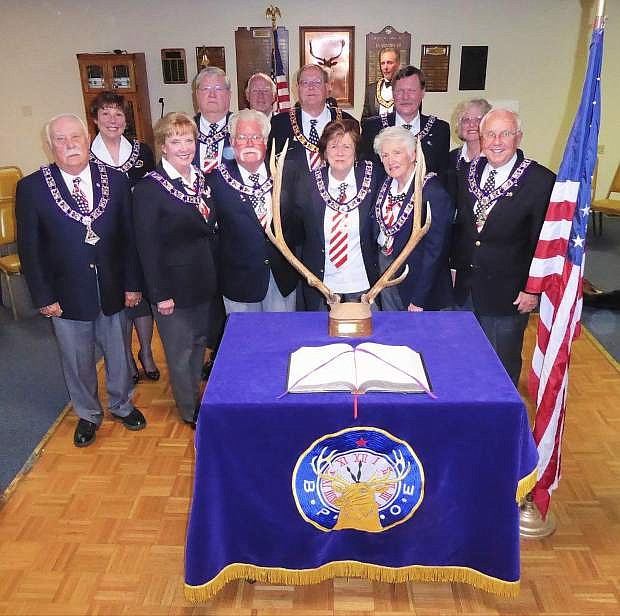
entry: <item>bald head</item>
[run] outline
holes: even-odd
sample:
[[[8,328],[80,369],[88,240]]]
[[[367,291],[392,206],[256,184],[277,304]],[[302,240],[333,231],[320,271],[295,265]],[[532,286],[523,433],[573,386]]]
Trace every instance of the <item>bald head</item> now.
[[[498,108],[490,111],[485,115],[480,124],[481,148],[482,153],[493,168],[498,168],[509,162],[516,152],[522,138],[521,124],[518,114],[510,110]]]

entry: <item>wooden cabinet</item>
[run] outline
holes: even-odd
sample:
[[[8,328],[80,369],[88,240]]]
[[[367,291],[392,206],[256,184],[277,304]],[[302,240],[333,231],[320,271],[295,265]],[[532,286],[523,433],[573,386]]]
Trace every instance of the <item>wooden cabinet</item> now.
[[[97,135],[97,129],[90,115],[90,109],[93,99],[101,92],[105,90],[113,91],[124,96],[128,109],[125,136],[129,139],[136,138],[147,143],[153,148],[153,135],[147,77],[144,53],[115,54],[111,53],[89,54],[77,54],[82,89],[89,132],[91,140]]]

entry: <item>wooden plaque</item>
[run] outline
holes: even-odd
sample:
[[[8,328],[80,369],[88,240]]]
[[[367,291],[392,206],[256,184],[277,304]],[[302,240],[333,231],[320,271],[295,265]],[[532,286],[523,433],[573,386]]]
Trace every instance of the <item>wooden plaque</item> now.
[[[381,78],[380,61],[379,57],[381,49],[388,47],[393,47],[399,51],[401,68],[410,64],[411,39],[411,34],[407,32],[398,32],[393,27],[388,25],[383,28],[380,32],[366,34],[366,85],[375,82]]]
[[[235,32],[235,39],[237,74],[238,104],[239,109],[245,108],[246,102],[244,91],[250,76],[257,72],[262,72],[268,75],[272,73],[272,44],[273,39],[271,27],[239,27]],[[289,41],[288,30],[282,26],[278,26],[279,47],[286,77],[291,83],[288,77],[289,65]]]
[[[425,90],[428,92],[448,92],[448,86],[449,65],[450,53],[450,45],[440,44],[426,44],[421,46],[421,61],[420,66],[426,78],[426,85]]]
[[[208,66],[216,66],[226,72],[225,49],[223,46],[200,46],[196,48],[196,60],[197,70],[196,74],[204,68]]]

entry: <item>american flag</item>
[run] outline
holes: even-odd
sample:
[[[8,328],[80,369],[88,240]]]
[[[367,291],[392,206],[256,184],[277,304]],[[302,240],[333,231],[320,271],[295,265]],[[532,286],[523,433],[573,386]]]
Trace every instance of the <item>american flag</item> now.
[[[588,65],[580,104],[568,139],[530,271],[526,291],[541,294],[539,324],[529,380],[530,395],[536,403],[534,437],[539,452],[538,481],[532,493],[533,500],[544,518],[547,514],[551,493],[558,486],[561,470],[561,444],[564,425],[571,346],[580,331],[585,244],[591,194],[591,179],[596,160],[600,117],[600,79],[603,45],[603,27],[593,30]]]
[[[278,34],[277,28],[273,28],[272,74],[276,84],[277,91],[276,100],[278,112],[285,112],[289,110],[291,106],[289,88],[286,74],[284,68],[279,47]]]

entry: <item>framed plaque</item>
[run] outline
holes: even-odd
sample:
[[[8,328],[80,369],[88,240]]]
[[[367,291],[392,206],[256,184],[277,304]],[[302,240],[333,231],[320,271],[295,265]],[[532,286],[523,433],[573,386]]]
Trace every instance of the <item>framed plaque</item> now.
[[[244,91],[248,80],[255,72],[262,72],[268,75],[272,74],[272,63],[273,35],[271,27],[239,27],[235,32],[235,39],[237,74],[238,106],[240,110],[247,105]],[[279,48],[282,59],[285,74],[288,81],[289,61],[289,32],[284,26],[277,26]]]
[[[459,90],[484,90],[486,86],[486,74],[488,54],[488,46],[463,46],[461,49],[461,61],[459,83]]]
[[[420,66],[426,78],[426,92],[448,92],[448,83],[450,52],[450,45],[442,44],[426,44],[421,46],[421,61]]]
[[[185,49],[177,48],[171,49],[161,49],[161,55],[163,79],[163,83],[168,84],[183,84],[187,83],[187,75]]]
[[[196,59],[197,73],[208,66],[216,66],[226,72],[225,49],[223,46],[200,46],[196,48]]]
[[[380,65],[380,53],[383,48],[392,47],[396,49],[399,54],[401,68],[410,64],[411,34],[407,32],[399,32],[389,25],[383,28],[380,32],[366,34],[366,85],[378,81],[382,76]]]
[[[354,26],[339,27],[303,26],[299,30],[300,52],[300,66],[311,63],[319,65],[328,70],[330,74],[331,91],[330,96],[335,98],[339,106],[346,107],[354,107]]]

